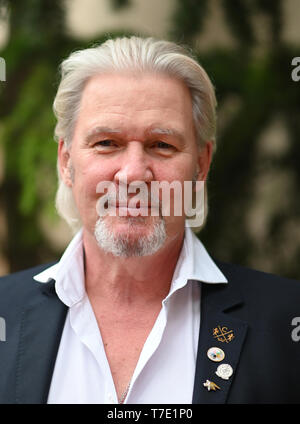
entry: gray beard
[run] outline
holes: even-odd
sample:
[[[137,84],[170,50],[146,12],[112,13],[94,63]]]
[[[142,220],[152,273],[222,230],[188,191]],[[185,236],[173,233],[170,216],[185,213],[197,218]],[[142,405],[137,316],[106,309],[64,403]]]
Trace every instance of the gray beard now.
[[[157,222],[154,221],[152,230],[150,234],[146,236],[138,237],[136,240],[132,241],[130,236],[134,230],[134,226],[146,218],[142,217],[131,217],[127,218],[128,231],[119,235],[115,235],[112,230],[106,225],[104,217],[99,217],[96,223],[94,234],[99,247],[103,249],[106,253],[110,253],[115,256],[122,257],[146,256],[155,254],[163,245],[166,239],[166,233],[165,222],[162,216],[157,217]]]

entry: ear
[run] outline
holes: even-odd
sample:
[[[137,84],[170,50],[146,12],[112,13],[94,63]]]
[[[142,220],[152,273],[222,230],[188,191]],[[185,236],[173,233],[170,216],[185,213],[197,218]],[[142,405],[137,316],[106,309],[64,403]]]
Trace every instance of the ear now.
[[[72,187],[72,181],[70,169],[70,161],[71,161],[69,149],[68,149],[64,140],[63,139],[59,139],[58,148],[58,168],[60,175],[60,176],[63,181],[68,187]]]
[[[209,141],[204,145],[206,146],[202,147],[198,154],[198,163],[197,167],[198,173],[197,180],[200,181],[206,181],[207,177],[210,167],[212,159],[213,149],[213,145],[211,141]]]

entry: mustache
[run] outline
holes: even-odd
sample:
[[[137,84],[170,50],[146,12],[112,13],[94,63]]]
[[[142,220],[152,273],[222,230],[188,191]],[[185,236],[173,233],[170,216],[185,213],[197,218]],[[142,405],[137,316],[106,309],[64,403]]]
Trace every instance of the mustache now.
[[[157,194],[150,192],[149,194],[148,190],[144,190],[141,188],[137,188],[138,192],[134,193],[129,193],[126,189],[118,190],[112,189],[108,189],[106,193],[104,194],[106,202],[109,205],[117,207],[121,206],[122,207],[148,207],[161,208],[161,200]]]
[[[156,208],[160,207],[160,200],[158,199],[141,198],[141,197],[137,195],[128,197],[120,197],[116,198],[115,196],[110,196],[104,195],[107,203],[109,205],[119,207],[156,207]]]

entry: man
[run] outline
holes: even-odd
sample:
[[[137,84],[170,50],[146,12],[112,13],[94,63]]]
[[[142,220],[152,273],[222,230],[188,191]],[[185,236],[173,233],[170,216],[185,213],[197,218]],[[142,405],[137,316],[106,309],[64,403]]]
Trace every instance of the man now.
[[[176,199],[193,199],[199,191],[198,182],[206,181],[215,145],[215,96],[213,87],[203,68],[181,47],[168,42],[133,37],[108,41],[100,46],[73,53],[62,65],[62,78],[54,104],[57,121],[59,189],[57,195],[57,208],[61,215],[78,231],[59,262],[11,275],[0,280],[0,314],[6,321],[6,341],[0,344],[0,402],[7,403],[289,403],[300,401],[299,347],[291,336],[291,320],[299,314],[300,283],[213,261],[186,223],[186,210],[182,205],[175,211]],[[169,190],[170,214],[166,213],[161,186],[157,193],[150,191],[155,182],[178,183],[183,191]],[[184,185],[188,181],[193,182],[190,198]],[[102,190],[101,183],[107,183],[107,190]],[[138,201],[132,202],[139,193]]]

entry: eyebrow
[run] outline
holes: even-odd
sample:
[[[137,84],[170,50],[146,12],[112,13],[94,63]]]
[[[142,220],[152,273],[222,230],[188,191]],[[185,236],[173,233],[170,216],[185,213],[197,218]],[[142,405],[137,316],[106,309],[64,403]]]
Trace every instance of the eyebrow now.
[[[155,127],[151,127],[151,128],[146,130],[146,133],[151,134],[165,135],[170,136],[174,136],[178,138],[179,140],[184,141],[184,138],[182,133],[176,129],[174,128]],[[98,126],[89,130],[86,135],[85,140],[88,141],[93,137],[100,134],[119,134],[123,131],[122,130],[118,128],[113,128],[105,126]]]
[[[98,126],[89,130],[86,135],[85,140],[87,141],[91,139],[93,137],[99,134],[112,133],[121,133],[121,131],[120,129],[107,127],[102,126]]]
[[[172,128],[163,128],[157,127],[155,128],[151,128],[149,131],[149,133],[154,134],[160,134],[164,135],[177,136],[178,138],[182,138],[183,137],[181,133],[177,130]]]
[[[174,128],[155,127],[149,130],[148,133],[153,134],[163,135],[176,137],[179,141],[181,144],[185,144],[185,139],[182,133],[178,130]]]

